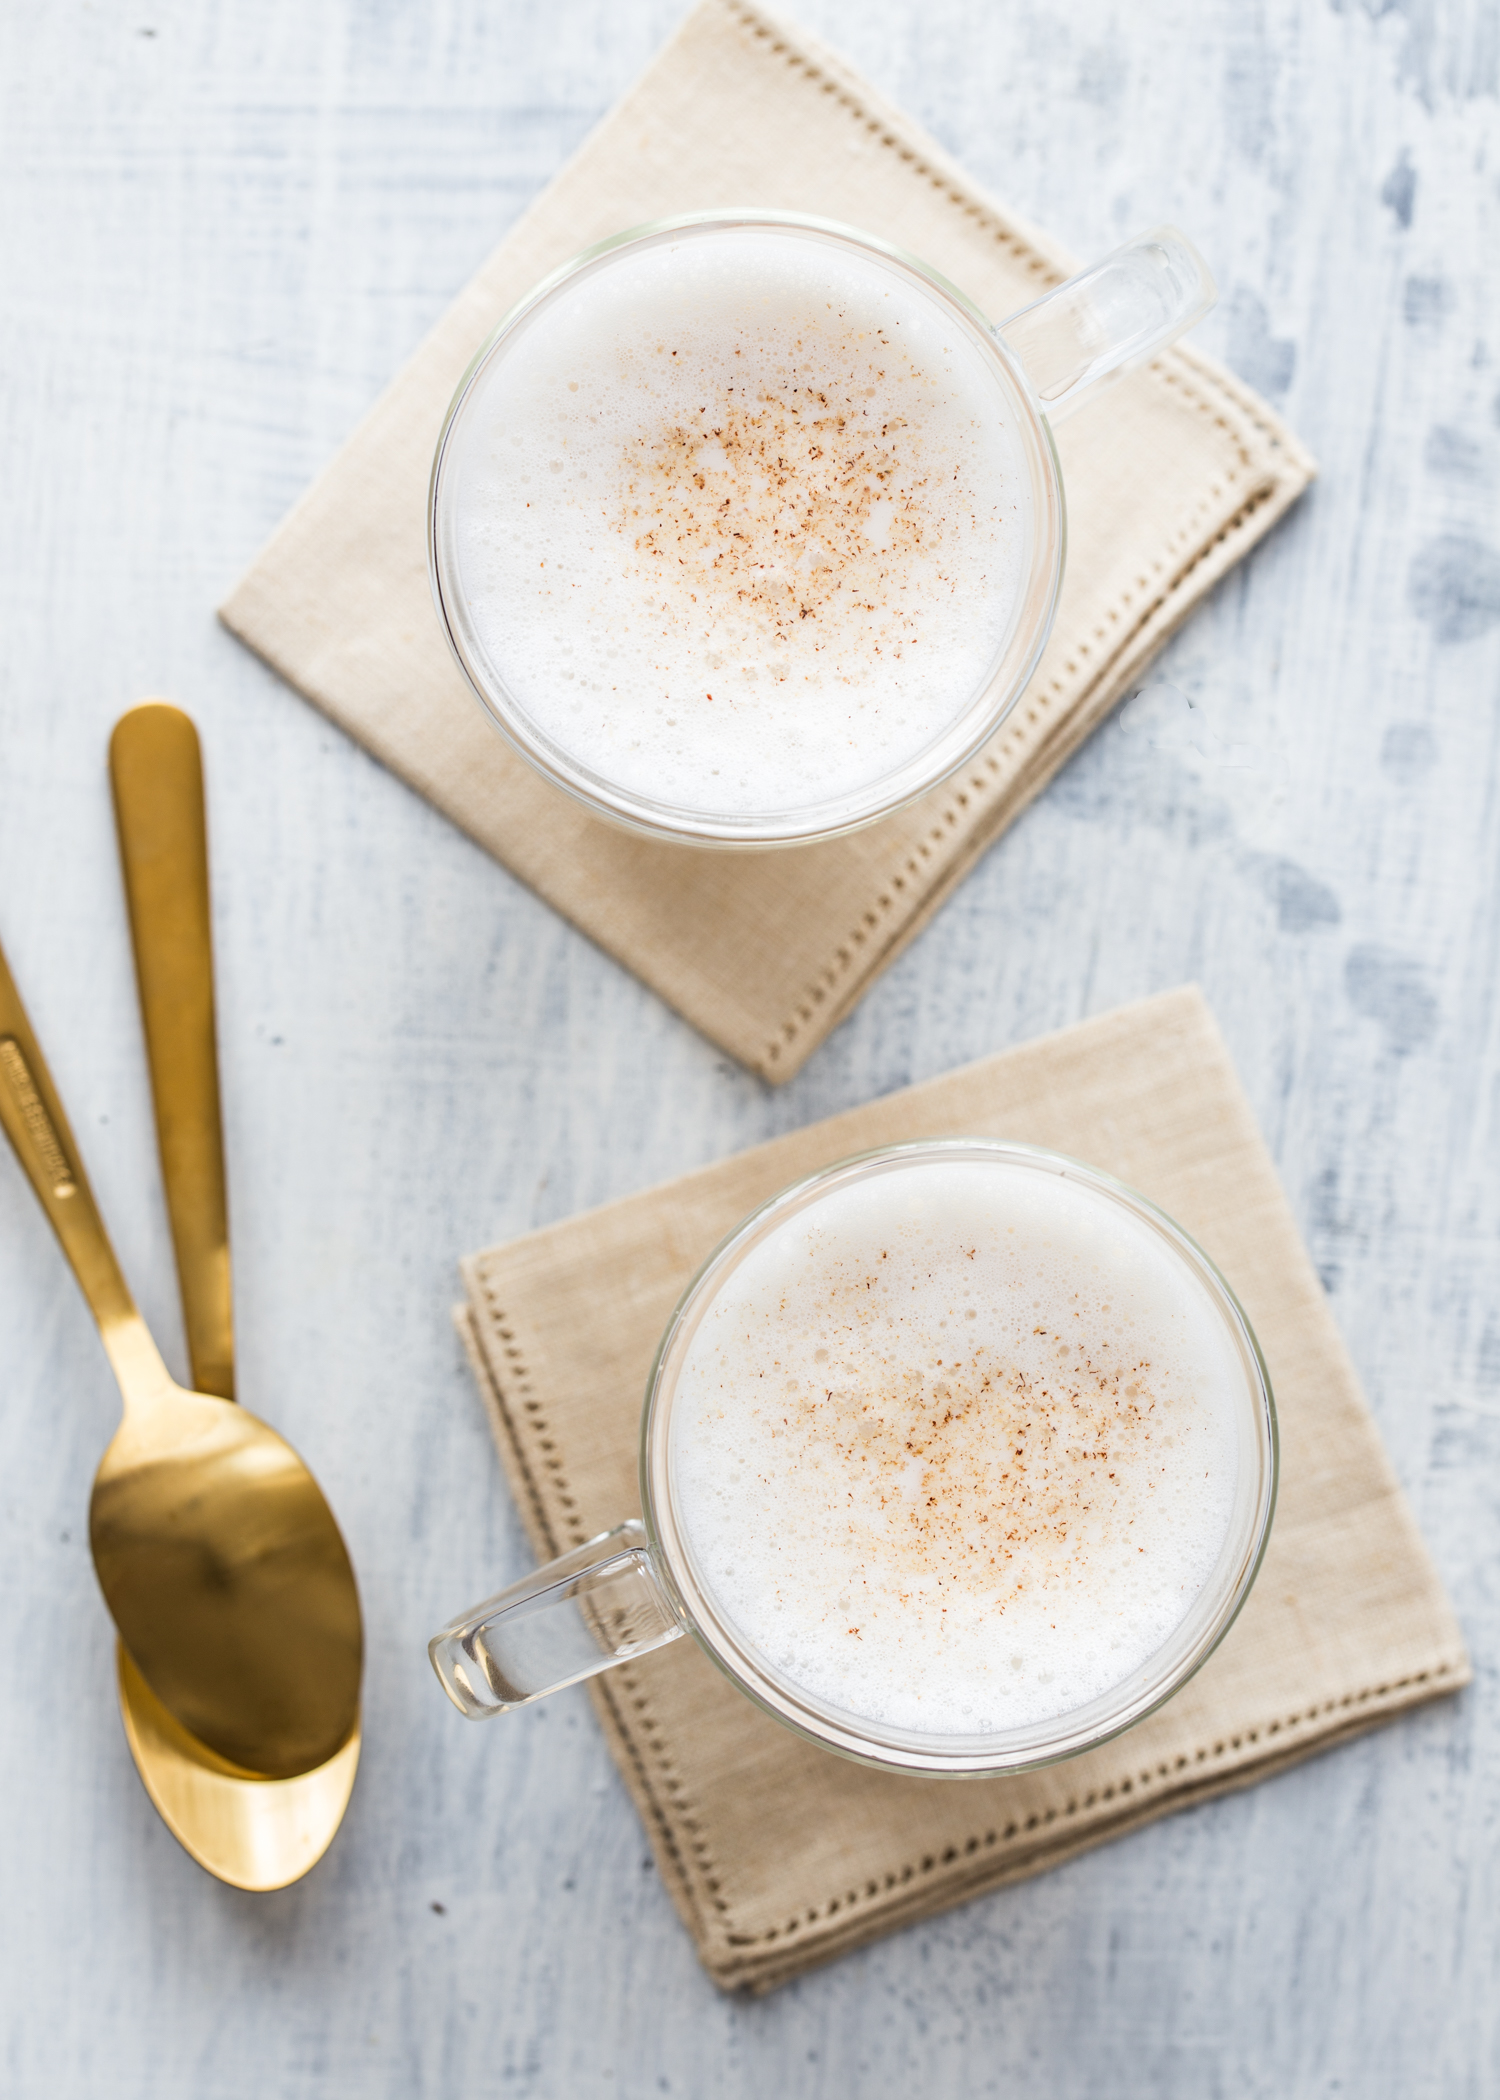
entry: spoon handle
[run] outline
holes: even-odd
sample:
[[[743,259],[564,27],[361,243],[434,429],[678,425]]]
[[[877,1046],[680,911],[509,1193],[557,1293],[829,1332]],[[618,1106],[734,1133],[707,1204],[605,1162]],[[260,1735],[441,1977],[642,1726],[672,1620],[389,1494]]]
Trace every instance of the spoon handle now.
[[[127,1400],[170,1384],[166,1368],[136,1308],[101,1221],[69,1124],[4,956],[0,948],[0,1121],[53,1227],[99,1327],[103,1342]]]
[[[110,740],[110,769],[163,1173],[195,1390],[231,1400],[235,1397],[231,1270],[216,1039],[206,827],[201,751],[195,726],[186,714],[164,703],[148,702],[122,716]]]

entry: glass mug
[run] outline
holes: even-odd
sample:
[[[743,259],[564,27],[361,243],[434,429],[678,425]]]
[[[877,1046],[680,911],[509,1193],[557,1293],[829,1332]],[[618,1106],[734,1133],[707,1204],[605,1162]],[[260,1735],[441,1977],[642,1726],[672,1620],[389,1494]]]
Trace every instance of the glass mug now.
[[[1210,310],[1217,295],[1206,265],[1183,235],[1167,226],[1141,236],[996,327],[958,289],[913,256],[852,228],[796,214],[748,210],[695,214],[654,223],[595,246],[547,279],[507,315],[476,356],[457,389],[436,448],[429,493],[429,571],[437,612],[455,659],[496,726],[539,773],[606,819],[655,838],[715,847],[761,848],[809,843],[871,824],[918,797],[963,766],[995,732],[1035,671],[1054,618],[1066,554],[1063,485],[1049,426],[1123,371],[1156,355]],[[476,614],[464,577],[464,505],[480,456],[502,463],[488,424],[525,358],[544,356],[580,299],[596,296],[604,273],[642,269],[656,250],[682,257],[692,243],[731,236],[793,243],[791,269],[806,265],[806,244],[826,249],[873,264],[973,353],[997,419],[1012,435],[1015,497],[1029,539],[999,643],[968,693],[954,692],[952,709],[921,748],[905,750],[888,769],[820,794],[818,782],[799,780],[796,794],[767,789],[776,806],[732,809],[654,795],[637,779],[626,783],[567,744],[524,703]],[[545,661],[539,674],[550,681],[572,676],[559,661]],[[551,640],[551,657],[570,653],[560,633]]]
[[[716,1249],[682,1295],[658,1347],[647,1389],[639,1446],[643,1521],[630,1520],[580,1546],[450,1623],[429,1643],[430,1658],[448,1696],[467,1718],[484,1719],[526,1704],[688,1635],[748,1699],[805,1739],[870,1766],[934,1776],[969,1776],[1026,1770],[1076,1755],[1107,1740],[1161,1705],[1199,1668],[1228,1630],[1251,1588],[1265,1550],[1278,1482],[1278,1434],[1268,1373],[1250,1325],[1227,1283],[1193,1240],[1145,1198],[1100,1172],[1059,1154],[1020,1144],[958,1138],[897,1145],[840,1162],[784,1190],[748,1217]],[[1219,1484],[1225,1529],[1206,1579],[1165,1639],[1107,1690],[1062,1712],[974,1734],[903,1727],[856,1713],[800,1683],[742,1628],[711,1587],[682,1514],[682,1451],[672,1440],[683,1369],[706,1318],[755,1251],[796,1222],[824,1235],[850,1197],[885,1205],[882,1234],[913,1199],[941,1215],[953,1214],[953,1171],[977,1167],[1012,1216],[1029,1177],[1061,1177],[1095,1233],[1124,1232],[1127,1253],[1115,1246],[1112,1286],[1147,1246],[1159,1289],[1210,1334],[1224,1393],[1220,1424],[1233,1455]],[[694,1463],[736,1481],[717,1439],[700,1436]],[[981,1637],[1001,1654],[1005,1629],[987,1617]],[[1063,1199],[1056,1188],[1034,1194],[1055,1204]],[[797,1574],[818,1559],[815,1552],[798,1559]],[[773,1490],[784,1513],[785,1483]],[[738,1532],[743,1489],[732,1514]],[[1106,1455],[1068,1452],[1069,1461]]]

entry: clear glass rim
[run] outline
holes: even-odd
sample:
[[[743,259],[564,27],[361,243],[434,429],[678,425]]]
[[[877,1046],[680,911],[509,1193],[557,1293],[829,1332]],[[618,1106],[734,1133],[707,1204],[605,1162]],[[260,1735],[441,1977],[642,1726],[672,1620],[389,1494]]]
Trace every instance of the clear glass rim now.
[[[978,1777],[1036,1769],[1098,1747],[1164,1705],[1202,1666],[1227,1634],[1250,1592],[1266,1551],[1279,1481],[1279,1429],[1269,1373],[1250,1322],[1229,1283],[1199,1244],[1165,1212],[1127,1184],[1069,1155],[1007,1139],[955,1137],[912,1141],[850,1156],[800,1179],[754,1210],[714,1249],[682,1294],[658,1346],[649,1378],[641,1428],[640,1475],[643,1514],[653,1559],[688,1629],[708,1656],[755,1704],[801,1736],[846,1757],[875,1767],[935,1776]],[[1154,1228],[1201,1284],[1223,1319],[1245,1372],[1252,1444],[1259,1462],[1253,1494],[1221,1556],[1219,1569],[1167,1644],[1120,1688],[1050,1721],[985,1736],[923,1735],[872,1723],[814,1700],[752,1655],[697,1579],[673,1504],[669,1458],[671,1390],[666,1383],[674,1350],[738,1260],[770,1231],[832,1187],[907,1162],[962,1159],[994,1160],[1079,1180]]]
[[[1065,565],[1066,523],[1062,479],[1050,429],[1024,371],[989,319],[955,286],[920,258],[859,228],[805,214],[749,207],[683,214],[642,224],[595,244],[547,276],[510,310],[477,350],[454,392],[435,451],[428,490],[427,533],[429,579],[440,625],[459,669],[496,728],[540,774],[597,815],[646,836],[702,846],[751,849],[808,844],[863,828],[905,807],[958,773],[995,734],[1029,683],[1050,632]],[[585,767],[535,726],[505,688],[470,630],[452,548],[447,500],[467,409],[484,375],[519,330],[581,275],[630,245],[653,244],[696,232],[741,228],[779,230],[863,249],[917,278],[927,291],[949,305],[974,341],[992,358],[1012,399],[1029,474],[1033,525],[1032,564],[1009,635],[987,678],[933,745],[859,794],[783,811],[738,815],[700,811],[634,794]]]

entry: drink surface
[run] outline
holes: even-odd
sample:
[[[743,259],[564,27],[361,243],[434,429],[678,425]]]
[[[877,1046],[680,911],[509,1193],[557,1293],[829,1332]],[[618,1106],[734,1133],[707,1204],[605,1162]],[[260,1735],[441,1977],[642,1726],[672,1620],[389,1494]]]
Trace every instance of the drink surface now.
[[[963,714],[982,688],[1010,630],[1029,564],[1029,495],[1012,406],[992,358],[937,299],[879,257],[786,232],[724,228],[626,250],[581,276],[527,320],[476,387],[456,489],[456,544],[463,595],[487,667],[534,727],[580,764],[636,795],[713,815],[789,811],[860,791],[915,759]]]
[[[725,1280],[691,1339],[672,1403],[670,1462],[676,1511],[699,1581],[742,1641],[813,1699],[884,1726],[933,1735],[982,1735],[1056,1719],[1111,1691],[1162,1648],[1214,1573],[1233,1515],[1245,1377],[1224,1321],[1208,1294],[1151,1227],[1079,1181],[1004,1163],[918,1163],[837,1188],[772,1231]]]

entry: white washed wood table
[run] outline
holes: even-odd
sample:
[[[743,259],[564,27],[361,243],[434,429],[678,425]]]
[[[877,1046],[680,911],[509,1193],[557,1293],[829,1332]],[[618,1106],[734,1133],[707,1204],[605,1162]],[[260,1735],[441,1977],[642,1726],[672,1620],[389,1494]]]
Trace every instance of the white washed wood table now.
[[[1174,644],[1147,699],[1105,728],[792,1085],[775,1094],[737,1070],[248,658],[212,621],[213,604],[470,271],[676,23],[676,0],[456,0],[439,7],[59,3],[0,12],[0,550],[0,932],[53,1063],[128,1272],[171,1360],[184,1367],[103,766],[108,727],[132,700],[160,691],[194,711],[208,754],[242,1393],[303,1449],[338,1508],[361,1572],[370,1644],[364,1771],[336,1849],[304,1885],[257,1898],[209,1882],[158,1824],[125,1753],[111,1689],[111,1637],[86,1554],[87,1487],[117,1403],[81,1302],[18,1171],[0,1160],[0,1818],[0,2089],[18,2100],[504,2094],[862,2095],[1488,2095],[1500,2090],[1497,1641],[1500,1539],[1500,305],[1496,284],[1500,48],[1491,1],[1162,0],[1146,11],[1097,0],[800,0],[800,20],[832,41],[1014,206],[1086,254],[1159,217],[1180,219],[1218,265],[1225,299],[1202,338],[1284,409],[1324,466],[1320,485]],[[527,1560],[447,1317],[457,1254],[1185,977],[1201,980],[1228,1036],[1395,1459],[1458,1605],[1478,1668],[1470,1691],[1244,1795],[1215,1803],[847,1959],[759,2004],[723,2000],[700,1975],[580,1694],[479,1731],[445,1707],[423,1655],[431,1626]]]

